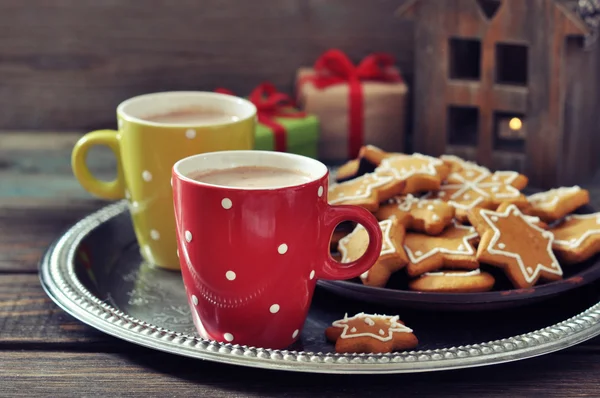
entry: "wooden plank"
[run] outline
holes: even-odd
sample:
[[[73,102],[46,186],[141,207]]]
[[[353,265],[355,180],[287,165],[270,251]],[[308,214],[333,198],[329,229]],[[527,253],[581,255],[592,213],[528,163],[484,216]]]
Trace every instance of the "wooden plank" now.
[[[187,397],[191,396],[210,397],[271,397],[382,396],[389,396],[391,391],[401,391],[402,396],[437,397],[476,397],[533,396],[556,397],[596,396],[600,362],[597,350],[575,348],[564,352],[516,363],[448,372],[401,375],[328,375],[280,372],[258,369],[236,367],[175,356],[143,349],[120,353],[97,353],[30,351],[5,351],[0,353],[2,388],[5,396],[71,396],[83,393],[87,396],[152,396]]]
[[[115,110],[118,103],[129,97],[148,92],[174,90],[211,90],[223,85],[243,95],[267,78],[284,91],[292,92],[294,73],[298,67],[312,65],[318,56],[327,48],[341,48],[356,62],[372,51],[392,52],[397,58],[399,66],[409,79],[412,74],[412,58],[413,48],[411,23],[399,20],[392,15],[401,0],[379,0],[366,3],[360,0],[300,0],[239,2],[234,0],[179,1],[176,6],[166,0],[148,0],[141,6],[135,2],[80,0],[25,0],[0,3],[0,29],[11,34],[0,37],[0,108],[9,111],[0,113],[0,129],[48,129],[85,130],[116,127]]]
[[[85,344],[94,343],[93,351],[112,350],[125,347],[126,343],[107,335],[80,322],[64,312],[46,295],[41,286],[37,275],[11,274],[0,274],[0,350],[9,348],[14,349],[45,345],[49,347],[59,345],[64,349],[81,343],[79,350],[90,350]]]
[[[61,235],[66,229],[85,216],[107,204],[108,202],[97,200],[77,200],[68,197],[51,200],[45,199],[37,200],[17,198],[11,199],[0,199],[0,271],[21,272],[36,272],[39,260],[49,245]]]

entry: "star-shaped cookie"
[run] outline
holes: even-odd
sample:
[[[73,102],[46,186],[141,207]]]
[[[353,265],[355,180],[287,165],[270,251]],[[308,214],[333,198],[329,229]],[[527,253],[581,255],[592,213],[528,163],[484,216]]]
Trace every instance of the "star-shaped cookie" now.
[[[404,242],[404,249],[408,257],[407,274],[411,277],[419,276],[425,273],[445,268],[458,269],[468,269],[470,270],[479,268],[479,264],[475,256],[476,252],[474,246],[479,236],[474,227],[461,225],[454,221],[449,227],[447,227],[439,236],[431,236],[415,233],[407,233]]]
[[[539,217],[525,214],[525,213],[522,208],[520,212],[524,212],[523,217],[529,222],[543,229],[548,229],[549,225],[540,219]],[[496,209],[496,211],[501,213],[505,211],[512,203],[508,202],[502,202]]]
[[[594,214],[569,215],[561,222],[550,230],[554,235],[553,249],[562,263],[569,264],[574,264],[582,262],[588,259],[600,251],[600,213],[592,213]]]
[[[450,170],[448,166],[440,159],[417,153],[409,154],[396,154],[382,159],[380,164],[375,170],[376,174],[393,176],[395,180],[402,180],[406,181],[406,185],[403,191],[404,194],[438,190],[442,182],[447,176]]]
[[[407,258],[402,245],[405,235],[405,227],[394,216],[392,218],[379,222],[382,234],[382,248],[379,258],[371,268],[360,276],[362,283],[368,286],[384,287],[393,273],[405,267],[407,263]],[[354,261],[361,257],[366,252],[369,242],[367,232],[363,226],[359,224],[350,234],[339,240],[338,249],[342,256],[341,263],[347,263]]]
[[[357,205],[373,212],[378,209],[380,203],[402,192],[405,185],[405,181],[397,180],[390,176],[381,175],[373,173],[368,173],[344,182],[330,184],[328,191],[328,203],[337,205],[346,204]]]
[[[588,191],[577,186],[563,187],[552,189],[547,191],[534,194],[527,197],[529,204],[525,211],[526,213],[539,218],[546,222],[553,222],[571,213],[580,207],[588,203],[590,199]]]
[[[554,238],[551,232],[545,230],[528,221],[526,216],[513,204],[506,207],[504,211],[500,212],[479,208],[471,209],[468,213],[469,220],[479,233],[481,237],[477,252],[477,259],[481,262],[501,268],[516,288],[528,288],[533,286],[540,280],[553,281],[561,279],[563,274],[561,267],[552,250]]]
[[[396,216],[407,228],[407,229],[432,235],[438,235],[452,222],[455,212],[453,207],[438,199],[434,200],[422,199],[409,194],[404,196],[397,196],[380,205],[379,209],[374,215],[380,220],[384,220],[392,216]]]
[[[418,345],[418,340],[411,329],[407,327],[400,321],[398,316],[393,316],[359,313],[349,318],[346,314],[342,320],[334,321],[330,327],[326,328],[325,333],[327,340],[335,343],[335,351],[339,353],[387,353],[395,351],[411,349]]]
[[[519,191],[527,185],[528,180],[525,176],[513,171],[498,171],[491,173],[488,169],[472,164],[467,164],[461,169],[450,174],[445,182],[437,192],[432,192],[426,196],[431,199],[438,198],[449,203],[456,208],[455,217],[463,222],[467,220],[467,212],[476,207],[493,209],[503,202],[508,202],[523,207],[527,205],[527,198]]]

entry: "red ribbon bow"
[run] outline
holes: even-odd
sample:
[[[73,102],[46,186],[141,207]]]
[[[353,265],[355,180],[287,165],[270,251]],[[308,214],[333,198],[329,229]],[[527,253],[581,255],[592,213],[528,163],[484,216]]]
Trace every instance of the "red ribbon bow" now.
[[[375,53],[365,57],[356,67],[342,51],[333,48],[321,55],[314,64],[315,75],[306,79],[312,81],[316,88],[322,89],[337,84],[349,84],[349,112],[348,157],[356,158],[364,141],[364,131],[363,94],[361,81],[401,82],[403,78],[394,70],[390,68],[396,63],[392,55],[385,53]]]
[[[248,99],[256,106],[258,122],[268,127],[273,131],[274,139],[274,150],[284,152],[287,150],[287,139],[285,127],[275,120],[276,117],[285,118],[301,118],[306,117],[305,112],[301,112],[296,109],[296,105],[292,98],[288,95],[283,93],[277,92],[276,88],[271,82],[264,82],[255,88],[250,94]],[[214,91],[221,93],[234,95],[232,91],[223,88],[219,88]]]

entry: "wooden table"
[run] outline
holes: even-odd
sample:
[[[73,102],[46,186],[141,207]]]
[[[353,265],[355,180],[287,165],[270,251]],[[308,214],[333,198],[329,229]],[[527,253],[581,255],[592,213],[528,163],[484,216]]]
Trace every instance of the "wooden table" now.
[[[9,134],[0,132],[0,396],[127,396],[147,394],[154,396],[194,396],[198,397],[245,396],[415,396],[427,397],[452,396],[470,397],[489,396],[538,396],[552,397],[597,396],[600,379],[600,337],[577,346],[539,358],[486,368],[413,375],[356,376],[298,374],[237,367],[188,359],[147,349],[113,338],[85,325],[60,310],[45,294],[40,285],[37,273],[37,263],[47,246],[74,222],[108,203],[93,198],[78,185],[70,170],[70,151],[79,134]],[[96,151],[89,156],[92,167],[101,177],[110,178],[115,163],[108,151]],[[600,175],[584,187],[591,190],[592,197],[600,198]]]

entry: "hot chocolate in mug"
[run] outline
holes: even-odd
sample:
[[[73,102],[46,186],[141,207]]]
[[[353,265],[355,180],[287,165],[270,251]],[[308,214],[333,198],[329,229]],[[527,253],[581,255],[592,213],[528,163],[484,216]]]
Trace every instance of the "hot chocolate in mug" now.
[[[173,168],[173,196],[180,263],[188,301],[196,328],[202,337],[228,343],[278,349],[287,347],[298,339],[305,321],[318,279],[338,280],[351,279],[370,269],[378,258],[382,247],[382,234],[377,219],[368,211],[360,207],[347,205],[331,206],[327,199],[329,173],[327,167],[317,160],[289,153],[262,151],[223,151],[192,156],[178,161]],[[340,263],[331,256],[329,248],[332,234],[336,226],[343,221],[351,221],[364,225],[369,237],[369,243],[362,257],[351,263]]]
[[[98,197],[111,200],[127,198],[134,229],[143,259],[149,263],[163,268],[179,270],[179,262],[176,252],[175,222],[173,216],[171,173],[173,165],[182,158],[199,153],[226,150],[248,150],[253,148],[256,118],[256,108],[251,102],[234,96],[210,92],[185,92],[165,92],[142,95],[126,100],[117,107],[118,131],[110,130],[94,131],[83,136],[74,147],[72,154],[72,169],[80,184],[88,191]],[[88,169],[85,159],[89,150],[94,145],[108,146],[114,153],[117,159],[117,178],[113,181],[102,181],[95,178]]]

